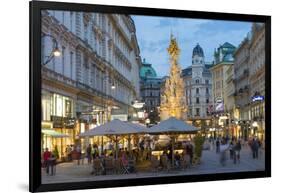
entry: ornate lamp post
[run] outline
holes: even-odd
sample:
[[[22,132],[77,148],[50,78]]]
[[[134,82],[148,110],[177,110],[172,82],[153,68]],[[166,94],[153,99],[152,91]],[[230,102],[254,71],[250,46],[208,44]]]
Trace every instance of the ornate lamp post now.
[[[55,37],[49,34],[44,34],[43,33],[42,38],[49,37],[53,40],[54,45],[52,50],[50,54],[48,55],[50,56],[47,56],[46,60],[42,62],[42,66],[43,64],[44,66],[50,62],[54,57],[58,57],[62,54],[61,53],[58,47],[58,43]]]

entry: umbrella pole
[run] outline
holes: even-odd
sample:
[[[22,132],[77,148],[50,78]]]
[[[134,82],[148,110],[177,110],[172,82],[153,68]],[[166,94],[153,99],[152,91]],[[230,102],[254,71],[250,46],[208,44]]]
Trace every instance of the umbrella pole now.
[[[174,166],[174,148],[175,138],[176,137],[172,136],[172,169]]]
[[[131,154],[131,135],[129,133],[128,138],[128,146],[129,154]]]
[[[118,138],[116,134],[115,138],[116,137],[115,141],[116,145],[116,153],[115,154],[117,160],[118,158],[118,142],[117,138]]]
[[[103,135],[101,138],[101,154],[103,154],[104,147],[103,146]]]

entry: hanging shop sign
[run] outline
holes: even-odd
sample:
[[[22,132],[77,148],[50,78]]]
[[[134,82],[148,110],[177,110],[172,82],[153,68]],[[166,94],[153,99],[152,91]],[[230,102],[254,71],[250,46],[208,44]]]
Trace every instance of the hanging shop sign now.
[[[223,99],[220,97],[218,97],[215,102],[215,110],[216,112],[220,112],[224,110],[224,106]]]

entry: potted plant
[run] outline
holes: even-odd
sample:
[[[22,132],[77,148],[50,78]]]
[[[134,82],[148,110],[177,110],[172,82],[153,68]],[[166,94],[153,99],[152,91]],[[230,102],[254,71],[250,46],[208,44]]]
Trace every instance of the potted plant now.
[[[195,147],[194,148],[194,163],[195,163],[199,164],[200,162],[200,161],[202,154],[203,146],[204,142],[204,138],[201,134],[197,134],[194,138],[194,143]]]

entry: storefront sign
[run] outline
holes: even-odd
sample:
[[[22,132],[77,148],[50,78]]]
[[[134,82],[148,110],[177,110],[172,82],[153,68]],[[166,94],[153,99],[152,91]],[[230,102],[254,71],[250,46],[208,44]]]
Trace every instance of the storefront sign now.
[[[253,96],[252,99],[253,102],[258,101],[263,101],[264,100],[264,96],[258,95],[257,96]]]
[[[57,116],[51,116],[51,120],[53,123],[53,128],[62,128],[63,126],[63,117]]]
[[[137,109],[139,109],[143,107],[145,103],[139,102],[135,102],[132,106]]]
[[[64,127],[67,128],[71,129],[75,127],[75,118],[70,118],[66,117],[63,119],[64,123]]]
[[[53,128],[74,128],[75,124],[75,118],[64,117],[56,116],[51,116],[51,120],[53,123]]]

